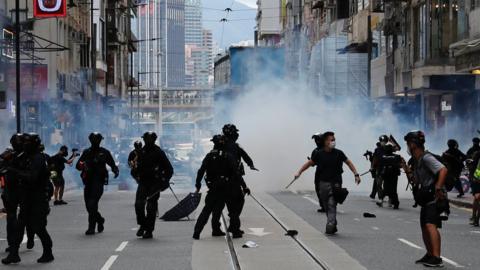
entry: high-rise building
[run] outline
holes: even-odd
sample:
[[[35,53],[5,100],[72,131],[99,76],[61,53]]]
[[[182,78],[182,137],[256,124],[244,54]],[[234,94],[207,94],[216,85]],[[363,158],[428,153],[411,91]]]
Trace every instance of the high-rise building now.
[[[159,3],[161,12],[159,13],[162,41],[161,49],[162,55],[162,79],[163,85],[166,87],[183,87],[185,84],[185,9],[186,3],[182,0],[160,0]]]

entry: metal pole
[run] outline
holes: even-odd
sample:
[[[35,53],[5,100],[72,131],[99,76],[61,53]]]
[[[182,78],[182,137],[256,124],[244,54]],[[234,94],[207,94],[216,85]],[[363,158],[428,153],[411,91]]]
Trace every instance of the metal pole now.
[[[137,129],[139,128],[140,118],[140,72],[138,72],[137,75],[138,82],[137,85]]]
[[[94,0],[90,0],[90,24],[91,30],[90,28],[91,34],[91,58],[92,78],[92,95],[94,95],[96,91],[96,39],[96,33],[94,25]]]
[[[372,51],[372,40],[371,21],[371,15],[368,15],[367,20],[367,24],[368,30],[367,28],[368,33],[367,40],[367,47],[368,45],[367,51],[368,55],[367,72],[367,95],[369,99],[371,96],[371,71]]]
[[[130,87],[129,85],[130,91],[130,107],[131,105],[130,112],[130,124],[132,124],[133,116],[133,49],[130,55]],[[133,43],[132,44],[133,46]]]
[[[20,37],[19,6],[19,0],[15,0],[15,38],[16,60],[16,125],[17,133],[21,132],[21,109],[20,90],[21,92],[20,85],[20,49]]]

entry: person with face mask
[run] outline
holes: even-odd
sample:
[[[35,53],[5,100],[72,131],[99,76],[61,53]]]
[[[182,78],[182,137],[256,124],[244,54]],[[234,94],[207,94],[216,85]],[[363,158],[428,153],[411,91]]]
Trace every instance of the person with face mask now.
[[[162,182],[169,182],[174,173],[174,170],[164,151],[157,145],[155,143],[157,136],[155,132],[145,132],[142,137],[145,144],[139,154],[137,163],[138,179],[138,184],[135,201],[135,210],[137,222],[139,228],[136,235],[145,239],[153,238],[153,233],[155,226],[155,221],[158,208],[158,199],[159,201]]]
[[[211,141],[215,144],[213,150],[209,152],[203,160],[201,166],[198,171],[196,181],[196,193],[200,192],[202,179],[206,172],[205,181],[209,190],[205,199],[205,205],[200,214],[197,220],[194,230],[193,238],[198,240],[203,229],[208,220],[209,216],[212,214],[211,224],[212,226],[212,236],[223,236],[226,234],[221,230],[220,217],[225,205],[228,182],[232,180],[236,172],[236,168],[235,161],[232,156],[225,151],[225,146],[223,136],[219,135],[214,135]]]
[[[464,162],[466,161],[467,157],[463,152],[459,150],[459,146],[457,141],[453,139],[449,139],[447,143],[448,148],[442,155],[442,160],[446,161],[448,171],[450,176],[455,179],[455,183],[454,187],[458,192],[457,198],[460,198],[464,196],[464,192],[462,184],[460,178],[462,171],[464,167]]]
[[[76,165],[76,169],[82,172],[81,176],[84,184],[84,199],[88,216],[88,228],[85,234],[88,235],[94,235],[96,226],[99,233],[103,232],[105,220],[98,210],[98,205],[104,191],[104,185],[108,185],[108,172],[106,166],[108,165],[114,174],[115,179],[119,176],[119,170],[110,152],[106,149],[100,146],[103,137],[99,132],[94,132],[89,135],[89,140],[92,146],[83,151]]]
[[[441,256],[441,237],[438,228],[442,228],[442,221],[440,217],[443,210],[439,208],[440,203],[447,200],[447,194],[445,188],[445,182],[448,172],[447,168],[433,155],[429,152],[425,150],[425,134],[421,131],[412,131],[405,135],[404,139],[408,148],[408,153],[414,158],[414,182],[418,185],[416,193],[414,196],[417,203],[421,206],[420,219],[420,223],[422,231],[422,236],[427,252],[423,257],[415,262],[416,263],[431,267],[443,267],[443,262]]]
[[[333,193],[335,188],[341,188],[343,182],[342,178],[344,162],[354,174],[356,185],[360,184],[361,180],[359,175],[354,165],[341,150],[336,149],[336,143],[335,134],[329,131],[323,134],[324,138],[324,147],[322,151],[318,151],[313,157],[302,166],[295,176],[295,178],[300,177],[303,172],[312,166],[316,166],[315,181],[319,182],[320,197],[326,209],[327,219],[326,229],[325,233],[329,235],[335,234],[337,231],[337,221],[336,217],[337,207],[337,203]]]
[[[43,247],[43,255],[36,261],[39,263],[47,263],[54,260],[52,249],[52,240],[46,228],[47,224],[47,217],[50,211],[48,194],[49,174],[45,158],[39,151],[41,141],[38,135],[34,133],[23,134],[23,153],[15,160],[12,170],[16,176],[19,189],[20,199],[20,211],[18,217],[17,229],[15,232],[14,243],[10,246],[9,255],[1,261],[4,264],[19,263],[20,259],[18,252],[19,246],[23,239],[24,229],[27,225],[31,226],[32,230],[39,238]]]
[[[385,147],[389,141],[389,139],[387,135],[382,135],[379,137],[379,141],[377,147],[374,152],[371,164],[371,170],[374,171],[375,179],[374,177],[375,193],[379,195],[380,203],[385,196],[384,191],[384,186],[383,179],[380,173],[379,173],[381,169],[380,165],[380,161],[384,155],[385,153]],[[374,197],[371,193],[370,198],[375,199],[375,195]]]
[[[52,181],[54,185],[54,205],[64,205],[68,203],[63,200],[64,189],[65,187],[65,180],[63,174],[65,168],[65,164],[72,165],[76,157],[76,153],[72,151],[72,155],[67,159],[66,158],[68,155],[68,147],[64,145],[60,147],[58,154],[53,155],[49,160],[48,164],[49,163],[52,175]]]
[[[229,214],[230,222],[227,232],[231,232],[233,238],[241,238],[244,232],[240,229],[241,225],[240,216],[243,210],[245,199],[245,195],[250,195],[250,190],[247,186],[244,180],[245,171],[242,160],[246,162],[250,169],[258,171],[255,167],[253,161],[247,153],[237,142],[239,135],[237,127],[232,124],[226,124],[222,129],[225,142],[225,151],[232,156],[236,163],[236,173],[234,179],[229,184],[227,190],[227,199],[226,203]]]

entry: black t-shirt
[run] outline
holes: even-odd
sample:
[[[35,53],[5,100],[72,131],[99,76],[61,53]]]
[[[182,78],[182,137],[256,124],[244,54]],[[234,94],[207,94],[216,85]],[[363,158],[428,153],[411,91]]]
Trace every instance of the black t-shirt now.
[[[329,152],[324,151],[317,148],[313,151],[311,159],[316,165],[315,182],[341,182],[341,176],[343,172],[343,163],[349,159],[346,156],[341,150],[335,149]]]
[[[64,157],[59,154],[56,154],[50,158],[49,163],[57,173],[61,173],[63,172],[65,168],[65,163],[66,165],[67,161]]]

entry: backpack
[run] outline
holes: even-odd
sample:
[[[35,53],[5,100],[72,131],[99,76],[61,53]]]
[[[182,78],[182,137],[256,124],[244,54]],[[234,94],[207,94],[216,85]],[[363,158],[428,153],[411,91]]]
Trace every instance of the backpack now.
[[[398,176],[401,174],[400,167],[400,159],[398,155],[385,155],[381,157],[381,161],[380,163],[382,166],[380,172],[382,177],[393,177]]]
[[[445,181],[445,187],[448,192],[452,190],[454,187],[457,180],[455,176],[452,173],[448,172]],[[445,166],[447,169],[448,170],[449,165],[443,157],[429,152],[432,156]],[[438,179],[437,177],[436,182]]]

